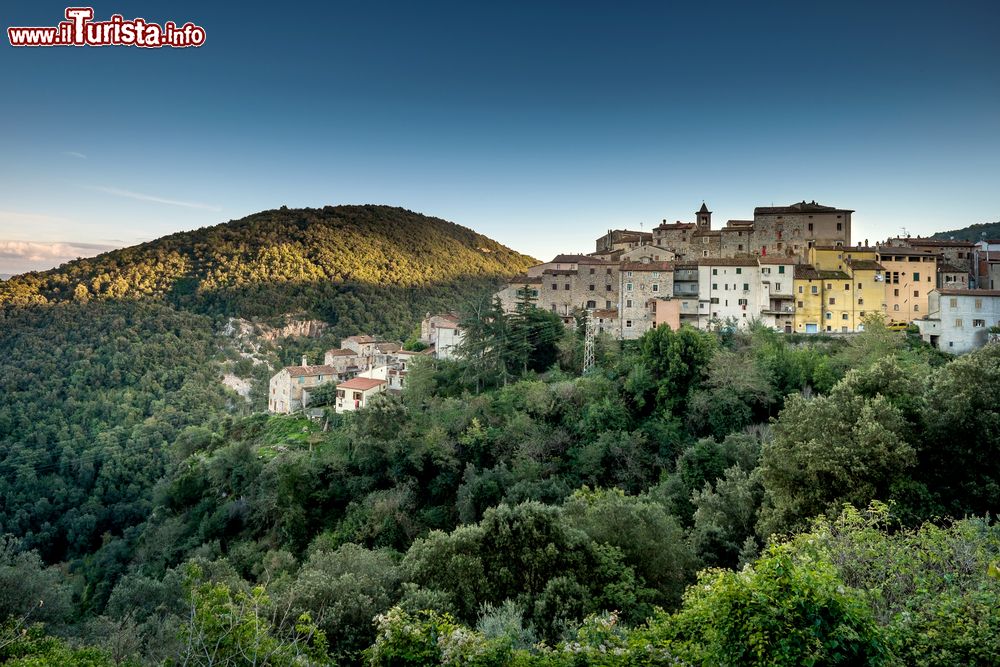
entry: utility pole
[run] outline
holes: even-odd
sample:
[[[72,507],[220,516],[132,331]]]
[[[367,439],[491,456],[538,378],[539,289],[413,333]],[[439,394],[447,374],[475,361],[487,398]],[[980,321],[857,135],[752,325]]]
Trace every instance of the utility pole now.
[[[587,309],[585,312],[585,330],[584,353],[582,372],[585,373],[595,366],[595,338],[596,334],[595,327],[595,318],[593,309]]]

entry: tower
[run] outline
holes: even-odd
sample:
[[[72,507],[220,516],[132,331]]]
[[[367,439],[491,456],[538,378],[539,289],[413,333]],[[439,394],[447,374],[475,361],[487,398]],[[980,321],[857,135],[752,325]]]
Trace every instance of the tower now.
[[[696,222],[698,230],[703,232],[711,229],[711,218],[712,212],[708,210],[706,204],[703,202],[700,209],[696,213]]]

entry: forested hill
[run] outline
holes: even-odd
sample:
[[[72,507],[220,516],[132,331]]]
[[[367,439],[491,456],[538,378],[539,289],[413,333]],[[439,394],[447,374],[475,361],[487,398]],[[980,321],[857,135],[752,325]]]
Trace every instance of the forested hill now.
[[[965,240],[974,242],[984,239],[993,239],[1000,238],[1000,221],[996,222],[975,224],[956,230],[935,233],[931,238]]]
[[[162,296],[173,304],[217,314],[274,315],[302,308],[324,316],[324,304],[333,295],[375,287],[420,291],[455,283],[493,281],[523,271],[533,260],[463,226],[396,207],[360,205],[302,209],[270,210],[216,226],[171,235],[147,243],[71,262],[53,270],[20,275],[0,284],[0,307],[61,302]]]

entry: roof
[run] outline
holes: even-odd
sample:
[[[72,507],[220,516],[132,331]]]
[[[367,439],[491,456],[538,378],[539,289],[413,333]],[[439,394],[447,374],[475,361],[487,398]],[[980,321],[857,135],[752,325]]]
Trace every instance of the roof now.
[[[357,356],[357,353],[355,351],[348,349],[331,349],[327,350],[325,354],[331,356]]]
[[[300,377],[326,375],[335,375],[339,372],[334,367],[325,365],[312,365],[308,366],[294,366],[284,367],[291,377]]]
[[[855,211],[848,209],[841,209],[834,207],[818,204],[815,200],[808,202],[804,201],[787,206],[755,207],[753,215],[788,214],[815,213],[852,213]]]
[[[353,390],[366,391],[382,385],[386,385],[386,381],[377,379],[358,377],[356,377],[337,385],[338,389],[349,389]]]
[[[513,285],[538,284],[542,283],[542,279],[541,276],[533,276],[521,275],[513,278],[508,281],[508,284]]]
[[[953,289],[944,288],[936,290],[942,295],[947,296],[976,296],[980,297],[984,296],[991,297],[1000,297],[1000,290],[966,289],[955,288]]]
[[[657,226],[656,229],[661,230],[672,230],[670,229],[683,230],[693,229],[697,226],[693,223],[682,223],[678,221],[674,223],[668,223],[664,222]]]
[[[705,202],[703,202],[700,209],[699,209],[698,213],[710,213],[712,212],[708,210],[706,205]]]
[[[543,274],[548,275],[577,275],[578,271],[574,269],[547,269],[543,271]]]
[[[948,263],[943,263],[938,268],[939,272],[944,273],[959,273],[964,274],[968,273],[968,270],[956,266]]]
[[[794,273],[794,279],[799,280],[813,280],[820,279],[820,277],[814,266],[809,264],[801,264],[795,266]]]
[[[751,227],[755,224],[753,220],[728,220],[726,227],[722,228],[725,232],[727,229],[732,230],[731,228],[736,228]],[[740,231],[744,231],[742,228]]]
[[[677,261],[673,262],[674,270],[683,269],[696,269],[698,266],[698,260],[688,260],[686,261]]]
[[[703,258],[698,260],[698,266],[743,266],[754,267],[758,266],[758,258],[754,257],[738,257],[736,258]]]
[[[818,270],[817,273],[820,278],[826,280],[850,280],[850,276],[845,272],[837,270]]]
[[[876,261],[872,260],[861,260],[848,258],[843,261],[850,267],[855,270],[868,270],[885,271],[884,267]]]
[[[598,309],[593,311],[595,317],[603,319],[614,319],[618,318],[618,309]]]
[[[903,239],[912,246],[943,246],[966,247],[974,247],[976,244],[970,241],[954,239],[913,238]]]
[[[899,255],[903,256],[907,255],[911,256],[915,255],[926,256],[937,256],[937,253],[933,253],[929,250],[913,248],[880,245],[876,247],[876,251],[881,255]]]
[[[582,260],[593,259],[586,255],[576,254],[559,254],[549,263],[577,263]]]
[[[389,342],[384,342],[376,344],[376,349],[384,353],[389,353],[396,352],[400,351],[402,347],[399,343]]]
[[[346,341],[352,341],[364,344],[377,342],[375,338],[371,336],[367,335],[354,335],[356,336],[351,336],[344,339]]]
[[[673,264],[669,262],[659,261],[653,261],[651,262],[626,262],[621,265],[621,270],[630,271],[673,271]]]
[[[602,258],[591,256],[585,256],[577,262],[580,264],[594,265],[592,264],[603,265],[611,264],[614,263]]]
[[[768,255],[766,256],[762,256],[756,257],[756,261],[761,264],[787,264],[789,265],[797,263],[797,258],[790,256],[778,256]]]

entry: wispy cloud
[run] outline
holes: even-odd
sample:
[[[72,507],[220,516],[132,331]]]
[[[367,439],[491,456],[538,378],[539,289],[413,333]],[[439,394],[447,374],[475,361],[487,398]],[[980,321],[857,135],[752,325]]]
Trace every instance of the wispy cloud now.
[[[80,159],[87,159],[86,155],[82,153],[74,151],[66,151],[62,153],[63,155]]]
[[[0,210],[0,224],[28,225],[51,224],[73,224],[71,219],[63,217],[32,213],[25,213],[12,211]]]
[[[222,210],[220,207],[198,202],[191,202],[160,197],[117,188],[97,186],[90,189],[110,195],[138,200],[188,208],[198,209],[218,212]]]

